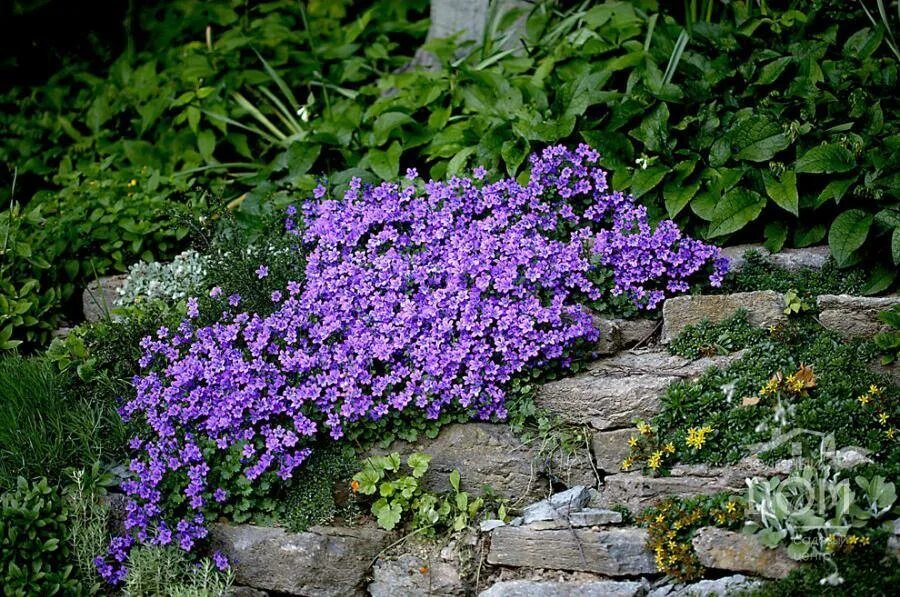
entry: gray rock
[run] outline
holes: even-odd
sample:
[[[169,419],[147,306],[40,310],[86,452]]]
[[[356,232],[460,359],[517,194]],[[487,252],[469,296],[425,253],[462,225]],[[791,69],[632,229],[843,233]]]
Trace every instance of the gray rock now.
[[[575,486],[565,491],[554,494],[547,500],[550,505],[562,514],[566,514],[572,511],[580,509],[586,504],[590,497],[590,493],[588,488],[584,486]]]
[[[747,478],[758,477],[782,476],[788,474],[792,464],[789,459],[772,466],[766,465],[756,458],[746,458],[733,466],[721,467],[711,467],[704,465],[676,465],[671,470],[669,477],[656,477],[642,474],[638,472],[609,475],[605,478],[599,501],[605,507],[623,505],[634,511],[651,506],[670,496],[687,498],[724,492],[738,493],[744,490]]]
[[[622,461],[629,456],[631,450],[628,444],[629,438],[638,433],[635,429],[630,428],[616,430],[594,432],[592,439],[592,448],[596,464],[599,469],[608,473],[614,473],[620,470]]]
[[[479,593],[479,597],[633,597],[643,594],[644,588],[644,583],[633,581],[574,581],[570,582],[529,580],[513,580],[498,582],[486,590]]]
[[[626,528],[602,530],[584,529],[536,530],[525,527],[502,527],[493,531],[487,561],[494,565],[592,572],[609,576],[631,576],[654,573],[656,569],[652,555],[646,548],[647,533],[644,529]]]
[[[758,588],[762,585],[761,581],[751,579],[743,575],[738,574],[713,580],[703,580],[689,584],[669,584],[655,589],[647,593],[647,597],[673,597],[718,596],[726,596],[744,593]]]
[[[895,295],[883,297],[860,297],[848,295],[820,295],[817,300],[817,304],[820,310],[819,321],[823,326],[846,337],[868,337],[887,330],[889,327],[878,319],[878,315],[883,311],[900,304],[900,296]]]
[[[304,533],[289,533],[283,529],[243,525],[214,524],[210,529],[211,544],[225,554],[234,565],[236,583],[254,588],[294,595],[315,596],[347,595],[358,594],[375,557],[387,545],[390,535],[378,529],[366,527],[351,528],[315,527]]]
[[[657,321],[645,318],[631,319],[608,318],[597,316],[593,321],[600,334],[594,349],[597,355],[606,356],[614,354],[624,349],[633,347],[639,343],[644,342],[650,339],[659,325]]]
[[[701,564],[708,568],[750,573],[760,576],[777,579],[783,578],[799,566],[799,562],[791,559],[784,548],[768,549],[762,545],[757,537],[743,534],[715,527],[703,527],[696,532],[692,544]]]
[[[734,272],[740,270],[746,263],[746,257],[748,252],[756,252],[765,257],[769,257],[770,253],[764,246],[755,244],[743,244],[723,248],[722,253],[729,259],[730,265],[730,271]]]
[[[407,554],[393,560],[378,559],[373,568],[373,579],[367,588],[372,597],[389,597],[402,596],[417,597],[423,595],[465,595],[466,589],[456,567],[448,562],[429,560],[416,556]]]
[[[546,480],[539,475],[551,467],[555,477],[571,484],[596,485],[596,480],[587,455],[565,461],[555,460],[549,463],[538,457],[538,447],[523,444],[508,426],[483,423],[466,423],[445,426],[434,440],[422,437],[414,443],[399,441],[384,449],[376,448],[371,450],[371,454],[383,454],[398,451],[404,458],[414,452],[424,452],[433,456],[423,483],[432,491],[446,491],[450,489],[448,477],[453,470],[460,470],[462,490],[479,495],[485,483],[502,497],[519,499],[526,491],[531,498],[546,495],[548,488]]]
[[[268,593],[264,591],[244,586],[233,586],[225,593],[226,597],[267,597]]]
[[[118,289],[124,285],[127,274],[117,275],[99,278],[89,283],[82,294],[82,302],[83,314],[86,321],[93,322],[109,317],[118,297]]]
[[[900,519],[893,520],[892,535],[888,538],[887,547],[887,552],[895,558],[900,559]]]
[[[752,325],[763,327],[786,321],[787,317],[784,313],[784,299],[782,294],[769,290],[719,295],[705,295],[681,296],[667,299],[663,306],[662,342],[667,343],[679,335],[686,327],[707,321],[717,323],[729,318],[740,309],[747,310],[748,320]]]
[[[874,462],[869,456],[870,452],[864,448],[849,446],[837,450],[834,454],[833,462],[838,469],[850,469],[863,464],[870,464]]]
[[[830,258],[830,249],[826,246],[816,246],[796,249],[785,249],[778,253],[769,255],[768,259],[772,264],[790,271],[795,271],[803,269],[812,269],[819,270],[823,268]]]
[[[504,521],[497,519],[491,519],[487,520],[484,520],[479,523],[479,530],[484,533],[487,533],[495,529],[506,525]]]
[[[621,524],[623,519],[621,512],[606,509],[596,508],[590,508],[571,513],[569,516],[569,521],[573,527],[598,526]]]
[[[560,517],[558,511],[545,500],[527,506],[522,512],[523,524],[528,525],[541,521],[550,521],[555,520]]]
[[[661,396],[669,385],[675,381],[697,377],[709,367],[725,365],[738,357],[740,353],[691,361],[672,355],[660,348],[623,353],[591,363],[584,373],[545,384],[537,392],[536,403],[558,415],[567,422],[578,424],[588,424],[596,429],[605,430],[630,427],[635,418],[649,418],[659,412]]]

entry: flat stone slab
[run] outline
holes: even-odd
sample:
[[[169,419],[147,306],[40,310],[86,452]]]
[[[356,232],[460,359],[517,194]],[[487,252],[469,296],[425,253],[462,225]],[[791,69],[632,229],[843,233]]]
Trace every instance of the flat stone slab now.
[[[211,544],[225,554],[233,564],[236,583],[257,589],[310,597],[354,595],[361,593],[364,581],[377,554],[387,546],[390,535],[378,529],[369,527],[346,528],[330,527],[314,527],[305,533],[290,533],[283,529],[248,525],[215,524],[211,528]]]
[[[644,594],[645,584],[637,581],[575,581],[571,582],[528,580],[512,580],[498,582],[486,590],[481,592],[478,597],[634,597]]]
[[[373,568],[373,579],[367,588],[371,597],[417,597],[423,595],[466,595],[466,589],[455,566],[447,562],[406,554],[396,559],[388,560],[378,559]]]
[[[757,537],[715,527],[703,527],[695,533],[692,544],[701,564],[708,568],[744,572],[768,578],[778,579],[783,578],[800,566],[800,562],[791,559],[784,548],[769,549],[763,546]]]
[[[762,245],[752,244],[744,244],[722,248],[723,253],[730,259],[732,271],[739,271],[746,263],[745,254],[749,251],[754,251],[764,258],[768,263],[792,271],[797,271],[803,269],[809,269],[818,270],[824,268],[830,257],[830,249],[826,246],[820,246],[792,249],[785,249],[778,253],[773,254]]]
[[[109,317],[111,312],[115,308],[118,297],[118,291],[124,284],[128,274],[122,274],[99,278],[89,283],[82,294],[82,307],[85,320],[89,322],[94,322]]]
[[[638,435],[638,431],[633,428],[594,432],[592,438],[592,448],[597,468],[607,473],[616,473],[620,471],[623,460],[630,455],[631,450],[628,444],[629,437]]]
[[[741,493],[746,487],[746,479],[756,477],[782,476],[789,473],[791,464],[789,460],[780,462],[773,466],[766,465],[756,458],[749,457],[732,466],[720,467],[709,467],[705,465],[676,465],[672,469],[669,477],[655,477],[637,472],[606,475],[599,497],[600,504],[607,508],[623,504],[633,511],[637,511],[655,504],[668,497],[687,498],[724,492]]]
[[[653,337],[661,322],[655,320],[642,318],[630,319],[608,318],[596,316],[593,323],[599,332],[599,338],[594,347],[595,353],[600,356],[607,356],[632,347]]]
[[[869,337],[889,329],[878,317],[881,312],[900,304],[900,296],[895,295],[883,297],[863,297],[847,295],[820,295],[817,299],[817,305],[820,310],[819,321],[823,326],[848,338]]]
[[[784,299],[782,294],[769,290],[720,295],[687,295],[667,299],[663,306],[663,323],[661,341],[666,344],[677,337],[686,327],[699,324],[705,321],[716,323],[723,321],[734,315],[740,308],[747,311],[748,320],[753,326],[766,327],[788,320],[784,310]]]
[[[507,424],[473,423],[445,425],[436,438],[430,439],[423,436],[413,443],[398,440],[386,449],[374,448],[371,454],[386,454],[397,450],[404,458],[414,452],[428,453],[433,457],[424,480],[425,485],[433,491],[442,492],[450,489],[448,477],[453,470],[460,471],[462,489],[479,496],[485,483],[490,485],[497,494],[503,497],[516,499],[526,494],[533,497],[546,495],[548,487],[541,473],[549,472],[568,486],[580,485],[597,486],[597,481],[586,450],[567,459],[548,462],[539,458],[536,446],[524,445]]]
[[[681,380],[695,378],[711,366],[723,366],[738,357],[740,353],[701,359],[692,361],[673,355],[662,349],[649,349],[641,351],[620,353],[612,357],[595,361],[581,374],[545,384],[536,393],[536,403],[558,415],[568,423],[587,424],[598,430],[616,429],[633,426],[634,418],[647,419],[660,411],[660,398],[671,383]]]
[[[506,526],[493,530],[487,561],[494,565],[592,572],[609,576],[634,576],[656,572],[653,556],[646,548],[647,532],[643,529],[630,527],[604,530],[582,529],[539,530],[527,528]]]

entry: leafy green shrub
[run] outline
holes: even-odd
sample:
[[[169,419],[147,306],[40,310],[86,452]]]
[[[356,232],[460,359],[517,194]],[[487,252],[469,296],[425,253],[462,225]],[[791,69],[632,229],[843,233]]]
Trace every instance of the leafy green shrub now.
[[[26,359],[18,356],[0,359],[0,488],[13,488],[17,475],[32,479],[46,475],[54,484],[62,479],[64,469],[71,466],[84,466],[119,450],[120,435],[102,433],[108,427],[105,421],[118,416],[105,405],[93,404],[77,396],[66,395],[63,381],[48,362],[40,359]]]
[[[0,497],[0,585],[4,595],[13,596],[67,594],[77,592],[78,586],[69,557],[67,519],[67,514],[57,490],[51,487],[45,477],[31,484],[21,477],[17,480],[15,488],[5,492]]]
[[[783,294],[793,289],[801,298],[810,300],[821,294],[846,294],[859,295],[868,289],[867,278],[872,274],[864,268],[858,267],[841,270],[836,267],[833,260],[829,260],[822,269],[802,268],[795,270],[787,270],[771,263],[757,251],[749,251],[745,256],[746,262],[740,270],[727,278],[721,289],[713,292],[729,293],[762,290],[773,290]]]
[[[353,476],[352,490],[366,496],[377,494],[379,498],[371,505],[371,512],[376,517],[378,525],[387,530],[392,530],[405,518],[409,519],[415,531],[434,533],[437,529],[450,529],[458,531],[466,527],[484,507],[484,498],[470,499],[469,493],[460,491],[460,474],[455,469],[449,476],[451,491],[447,496],[439,496],[425,490],[421,480],[428,471],[431,455],[413,452],[407,459],[408,473],[403,472],[399,453],[394,452],[386,456],[373,456],[366,459],[362,470]]]
[[[70,471],[69,482],[64,491],[64,497],[68,512],[68,528],[71,557],[74,564],[77,577],[83,587],[90,587],[89,593],[94,594],[100,590],[101,582],[94,563],[95,558],[105,550],[109,540],[109,506],[101,499],[106,493],[106,488],[114,483],[112,476],[101,472],[99,463],[94,463],[91,467]]]
[[[131,551],[128,560],[129,569],[122,590],[127,597],[160,597],[167,596],[190,597],[221,597],[227,593],[234,580],[234,572],[230,569],[223,573],[218,571],[213,561],[205,558],[196,564],[185,552],[174,546],[141,546]]]

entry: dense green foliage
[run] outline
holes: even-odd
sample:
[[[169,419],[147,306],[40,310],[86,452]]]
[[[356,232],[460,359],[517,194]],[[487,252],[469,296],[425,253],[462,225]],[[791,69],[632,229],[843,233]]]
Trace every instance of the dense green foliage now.
[[[74,60],[39,87],[13,87],[0,96],[0,160],[9,166],[8,184],[0,184],[0,199],[15,197],[18,203],[0,214],[0,238],[4,259],[0,271],[0,346],[44,343],[84,281],[142,259],[171,257],[192,237],[188,221],[206,211],[211,197],[223,197],[242,219],[256,219],[316,184],[313,175],[325,173],[339,186],[352,176],[394,178],[408,165],[437,178],[478,163],[519,173],[528,152],[550,143],[588,141],[601,149],[615,188],[630,190],[658,216],[674,216],[693,233],[725,241],[765,237],[770,248],[828,241],[839,266],[887,253],[899,261],[897,62],[882,28],[873,26],[858,5],[837,0],[793,0],[777,11],[750,2],[704,3],[703,15],[654,0],[635,0],[591,6],[541,1],[521,13],[494,15],[482,44],[432,40],[427,45],[439,69],[405,68],[427,31],[426,2],[272,2],[257,6],[238,0],[150,3],[129,17],[138,30],[123,53],[103,69]],[[512,41],[511,23],[526,16],[520,38]],[[891,284],[893,269],[879,269],[879,287]]]
[[[677,459],[683,462],[709,462],[719,464],[735,461],[747,454],[749,446],[769,440],[775,426],[760,424],[772,418],[776,397],[761,391],[773,375],[780,372],[785,376],[795,372],[803,365],[810,367],[815,375],[815,384],[806,397],[791,399],[790,404],[790,427],[834,433],[838,446],[859,446],[871,451],[877,460],[892,468],[900,464],[900,447],[895,438],[887,433],[896,417],[897,387],[868,368],[878,354],[872,344],[858,341],[845,342],[807,317],[759,335],[749,344],[743,357],[726,368],[709,370],[695,381],[677,383],[670,387],[663,398],[663,411],[653,420],[662,441],[673,441],[678,448]],[[700,450],[684,449],[687,429],[708,426],[714,431]],[[859,399],[874,383],[880,388],[878,409],[873,408],[874,400],[863,404]],[[801,436],[797,439],[813,450],[817,445],[818,438]],[[889,419],[883,424],[876,417],[877,412],[888,412]],[[787,445],[771,456],[790,456]],[[745,405],[744,397],[760,400]]]
[[[15,487],[16,477],[23,476],[30,480],[47,476],[53,484],[63,479],[63,472],[66,467],[90,465],[96,460],[121,452],[122,435],[110,432],[118,418],[111,405],[98,404],[66,392],[64,379],[45,360],[8,357],[0,361],[0,490]]]
[[[359,468],[359,461],[354,450],[348,445],[341,446],[323,446],[316,449],[302,468],[294,477],[285,493],[281,506],[282,510],[278,516],[280,521],[293,531],[298,532],[306,531],[311,526],[330,523],[335,517],[351,518],[358,513],[358,505],[350,496],[350,481],[352,476]]]
[[[43,478],[31,483],[20,477],[14,487],[0,494],[0,586],[4,595],[10,596],[75,594],[78,588],[78,583],[73,573],[73,567],[69,561],[68,532],[66,527],[67,513],[57,490]]]
[[[774,265],[757,252],[751,251],[746,256],[746,262],[736,274],[728,277],[719,291],[724,292],[739,292],[759,290],[772,290],[783,293],[793,290],[805,299],[812,299],[821,294],[861,294],[867,290],[867,279],[870,273],[863,268],[857,267],[841,270],[836,267],[833,261],[828,261],[821,269],[803,268],[792,271]]]

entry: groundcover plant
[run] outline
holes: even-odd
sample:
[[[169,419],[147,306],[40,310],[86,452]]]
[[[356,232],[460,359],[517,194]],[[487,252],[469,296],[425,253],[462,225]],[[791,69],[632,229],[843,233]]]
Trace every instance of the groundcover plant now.
[[[212,325],[200,326],[197,298],[188,300],[186,317],[176,329],[163,329],[143,340],[142,375],[134,379],[136,394],[120,411],[133,426],[131,478],[121,485],[128,494],[126,536],[114,538],[107,555],[96,562],[103,577],[114,583],[123,580],[128,551],[134,543],[175,544],[188,552],[207,536],[206,522],[219,514],[234,488],[275,476],[285,479],[308,457],[313,438],[340,439],[347,428],[408,410],[423,411],[432,419],[447,409],[462,409],[478,419],[504,419],[505,383],[524,368],[565,360],[568,349],[598,337],[587,304],[608,293],[628,295],[640,308],[653,308],[667,295],[684,291],[703,277],[718,286],[728,267],[718,248],[684,236],[670,220],[651,227],[645,209],[624,194],[610,191],[596,151],[583,144],[573,151],[558,145],[531,157],[531,181],[523,185],[510,178],[488,183],[481,167],[471,177],[424,183],[411,169],[403,182],[366,186],[356,179],[342,198],[334,198],[320,185],[300,210],[289,208],[285,225],[298,236],[298,249],[308,252],[304,283],[291,283],[271,296],[276,309],[268,316],[241,311],[241,297],[213,288],[209,294],[220,302],[222,317]],[[257,276],[267,276],[267,264],[260,264]]]

